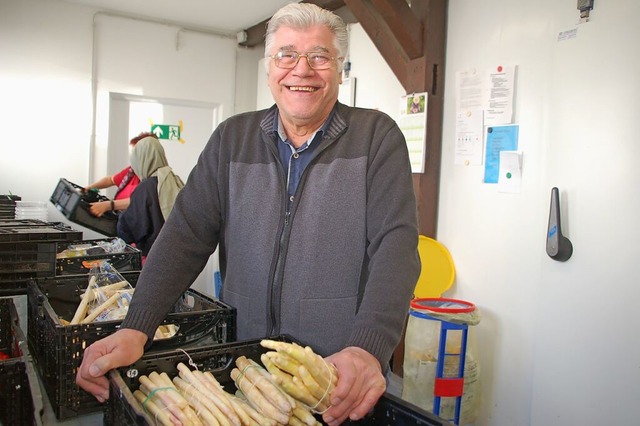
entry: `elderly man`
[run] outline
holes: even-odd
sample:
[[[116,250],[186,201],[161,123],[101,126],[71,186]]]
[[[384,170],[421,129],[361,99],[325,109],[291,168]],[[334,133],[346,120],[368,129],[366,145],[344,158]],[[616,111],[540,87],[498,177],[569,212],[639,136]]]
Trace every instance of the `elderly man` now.
[[[399,341],[420,268],[415,197],[405,139],[395,122],[382,112],[348,107],[337,102],[343,62],[348,48],[348,32],[342,20],[333,13],[310,4],[292,3],[279,10],[269,22],[265,46],[269,86],[276,102],[270,109],[237,115],[221,123],[210,138],[149,255],[121,330],[87,348],[76,382],[102,401],[108,397],[107,370],[135,362],[178,296],[192,283],[218,245],[223,283],[220,299],[237,308],[238,339],[245,339],[287,334],[310,346],[338,368],[338,382],[323,420],[331,425],[362,418],[373,407],[386,389],[385,374],[392,354]]]

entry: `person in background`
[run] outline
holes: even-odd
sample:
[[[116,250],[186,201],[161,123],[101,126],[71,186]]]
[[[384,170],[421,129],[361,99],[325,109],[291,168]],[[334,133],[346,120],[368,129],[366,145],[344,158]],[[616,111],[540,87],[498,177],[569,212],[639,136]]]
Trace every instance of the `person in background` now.
[[[137,142],[130,154],[131,168],[141,180],[131,195],[128,208],[119,215],[117,226],[117,236],[141,250],[142,256],[146,257],[159,234],[174,205],[176,197],[184,185],[180,177],[174,173],[168,163],[164,149],[158,139],[153,136],[147,136]]]
[[[113,186],[117,187],[113,200],[109,201],[102,201],[91,203],[89,210],[94,216],[100,217],[109,211],[124,211],[129,205],[129,197],[140,181],[138,177],[130,166],[128,166],[113,176],[106,176],[91,184],[84,188],[85,191],[105,189]],[[153,133],[145,132],[135,137],[130,140],[129,145],[130,150],[142,139],[148,137],[156,137]]]
[[[220,299],[237,309],[237,338],[242,340],[287,334],[309,346],[338,368],[338,382],[331,396],[331,407],[323,413],[323,420],[331,426],[365,417],[385,391],[390,359],[399,342],[420,269],[416,202],[406,141],[395,121],[380,111],[349,107],[337,101],[348,43],[347,27],[338,15],[308,3],[290,3],[279,10],[269,21],[265,42],[268,83],[276,104],[267,110],[239,114],[224,121],[214,130],[148,257],[127,314],[119,331],[87,347],[75,382],[103,402],[108,396],[107,370],[135,362],[151,344],[156,327],[165,318],[174,303],[200,273],[213,251],[219,247],[222,282]]]

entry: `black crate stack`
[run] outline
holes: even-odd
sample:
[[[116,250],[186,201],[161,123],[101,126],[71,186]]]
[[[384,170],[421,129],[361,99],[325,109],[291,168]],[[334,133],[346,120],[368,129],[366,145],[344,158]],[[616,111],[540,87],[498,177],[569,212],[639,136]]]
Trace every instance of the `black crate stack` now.
[[[33,368],[30,361],[25,337],[19,325],[18,315],[12,298],[0,298],[0,425],[36,425],[36,417],[35,408],[42,409],[42,404],[35,401],[31,388],[32,380],[28,377],[33,375]]]
[[[14,195],[0,195],[0,220],[11,219],[15,219],[15,211],[16,201],[20,201],[22,197]]]
[[[94,342],[115,332],[121,325],[121,320],[105,321],[71,325],[69,321],[73,318],[85,289],[89,282],[89,275],[65,275],[30,280],[28,287],[28,344],[37,370],[57,419],[63,420],[101,411],[105,408],[91,395],[75,385],[75,377],[81,362],[84,349]],[[212,299],[192,289],[188,289],[176,303],[172,311],[161,324],[177,326],[178,332],[172,337],[154,341],[148,353],[154,353],[179,348],[189,351],[193,347],[216,345],[236,340],[236,309],[216,299]],[[121,276],[135,288],[140,271],[122,272]]]
[[[0,296],[10,296],[26,294],[27,281],[32,278],[55,276],[57,243],[82,239],[82,232],[61,223],[51,223],[31,219],[0,221]]]

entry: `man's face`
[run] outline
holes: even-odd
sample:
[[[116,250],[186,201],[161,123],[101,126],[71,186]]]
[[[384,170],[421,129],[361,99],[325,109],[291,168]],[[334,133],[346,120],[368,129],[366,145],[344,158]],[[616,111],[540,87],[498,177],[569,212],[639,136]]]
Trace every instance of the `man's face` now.
[[[342,80],[336,60],[332,61],[328,69],[318,70],[310,67],[306,57],[301,57],[295,67],[291,69],[281,69],[275,65],[274,60],[270,60],[268,79],[268,83],[285,125],[319,127],[327,117],[334,105],[338,97],[338,88]],[[303,54],[310,52],[322,52],[331,57],[337,57],[337,51],[334,46],[332,33],[325,26],[314,26],[307,29],[299,30],[287,27],[282,27],[277,30],[274,35],[273,51],[268,54],[273,55],[282,50],[293,51]]]

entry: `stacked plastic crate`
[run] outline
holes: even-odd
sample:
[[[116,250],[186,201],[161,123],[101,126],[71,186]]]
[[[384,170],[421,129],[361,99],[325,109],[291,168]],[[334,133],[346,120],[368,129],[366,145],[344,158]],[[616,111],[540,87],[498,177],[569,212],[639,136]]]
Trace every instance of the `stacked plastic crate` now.
[[[15,218],[15,210],[16,202],[21,200],[21,196],[11,195],[0,195],[0,220],[13,219]]]
[[[85,348],[100,339],[117,331],[121,324],[122,320],[69,324],[80,303],[81,297],[89,283],[89,274],[51,277],[31,280],[28,286],[28,343],[37,369],[57,419],[63,420],[100,411],[105,408],[91,395],[75,385],[75,377]],[[234,341],[236,337],[236,309],[189,288],[175,304],[173,310],[162,323],[175,326],[177,332],[171,337],[155,341],[151,348],[150,353],[177,348],[187,349],[193,346],[219,344]],[[140,271],[121,272],[122,277],[135,288]]]
[[[0,424],[7,425],[36,425],[42,409],[42,400],[38,401],[39,393],[32,393],[31,385],[38,386],[30,361],[25,337],[19,325],[19,321],[15,306],[11,298],[0,298]]]
[[[73,241],[82,239],[82,232],[61,223],[52,223],[31,219],[15,220],[0,220],[0,296],[10,296],[26,294],[27,283],[29,279],[55,276],[57,243]]]

